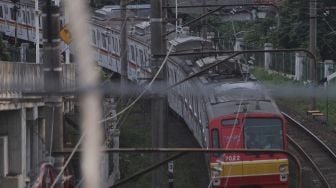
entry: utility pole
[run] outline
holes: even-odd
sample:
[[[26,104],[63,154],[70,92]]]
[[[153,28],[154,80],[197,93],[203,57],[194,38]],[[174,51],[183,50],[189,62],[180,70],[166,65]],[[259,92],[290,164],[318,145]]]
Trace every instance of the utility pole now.
[[[202,19],[201,23],[202,25],[201,30],[201,34],[202,38],[207,39],[207,17],[206,17]],[[208,0],[202,0],[203,7],[202,9],[202,13],[203,15],[207,13],[206,1]]]
[[[35,38],[36,44],[35,42],[36,46],[35,45],[36,49],[36,64],[39,64],[40,62],[40,50],[39,45],[40,47],[40,42],[39,25],[39,18],[40,14],[39,7],[39,0],[35,0]]]
[[[128,56],[127,33],[127,9],[126,11],[127,5],[127,0],[121,0],[120,2],[120,6],[121,22],[120,29],[121,27],[120,40],[120,58],[121,68],[120,72],[121,76],[121,87],[122,91],[125,91],[127,86],[128,75],[127,71],[128,61]],[[122,100],[122,104],[123,106],[125,102],[126,104],[126,100]]]
[[[309,6],[310,4],[309,15],[310,20],[309,37],[309,49],[314,56],[316,57],[316,40],[317,20],[317,4],[316,0],[310,0]],[[313,83],[313,87],[315,86],[317,78],[316,77],[317,66],[313,59],[311,59],[310,62],[310,68],[309,73],[311,82]],[[313,111],[316,107],[316,104],[315,91],[313,91],[313,96],[312,101],[311,108]]]
[[[16,48],[17,44],[17,14],[19,7],[16,5],[21,2],[17,1],[19,0],[13,0],[14,4],[13,11],[13,18],[15,22],[15,28],[14,45]]]
[[[60,55],[59,44],[60,46],[59,32],[60,28],[59,21],[60,12],[58,7],[51,4],[51,0],[47,0],[47,4],[43,9],[42,20],[43,18],[43,40],[44,52],[45,58],[43,63],[44,79],[44,86],[45,92],[51,93],[61,90],[61,79],[62,69],[60,61]],[[57,173],[60,171],[64,160],[63,156],[53,156],[52,155],[53,151],[63,151],[63,108],[62,97],[51,94],[45,98],[45,106],[46,128],[46,148],[49,153],[50,161],[52,164],[54,161],[54,167]],[[57,187],[62,187],[62,181],[56,183]],[[51,160],[51,156],[52,156],[55,161]]]
[[[167,102],[167,98],[164,94],[158,93],[154,93],[151,103],[151,109],[152,143],[152,148],[158,148],[167,147],[167,135],[166,126]],[[163,28],[162,27],[162,1],[158,0],[151,0],[151,17],[150,21],[151,33],[151,64],[153,68],[155,74],[162,62],[162,58],[158,56],[161,53],[166,53],[166,50],[163,44],[162,39]],[[164,178],[167,174],[167,168],[161,166],[161,167],[156,170],[152,171],[152,188],[161,188],[166,187],[167,183],[164,182],[166,178]],[[166,68],[164,68],[157,78],[157,81],[166,84]],[[153,154],[153,164],[163,159],[166,155],[159,153],[161,154]]]

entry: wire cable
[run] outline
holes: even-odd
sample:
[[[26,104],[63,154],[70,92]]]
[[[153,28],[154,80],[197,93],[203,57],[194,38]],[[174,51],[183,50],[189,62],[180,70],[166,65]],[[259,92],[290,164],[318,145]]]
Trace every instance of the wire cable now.
[[[51,128],[50,143],[49,150],[50,148],[49,153],[49,163],[51,163],[52,145],[53,147],[53,137],[54,123],[54,115],[55,107],[53,104],[52,113],[52,119]]]
[[[98,123],[102,123],[106,121],[114,118],[122,114],[132,107],[150,88],[167,62],[169,56],[172,51],[173,45],[172,45],[169,50],[166,56],[159,69],[153,78],[150,82],[136,99],[130,104],[124,108],[124,109],[117,113],[113,116],[99,121]],[[61,170],[55,179],[53,185],[50,187],[52,188],[54,187],[56,183],[64,172],[65,168],[67,167],[71,160],[73,156],[76,152],[78,149],[84,138],[86,133],[83,133],[75,146],[70,154],[70,155],[65,163],[61,169]]]

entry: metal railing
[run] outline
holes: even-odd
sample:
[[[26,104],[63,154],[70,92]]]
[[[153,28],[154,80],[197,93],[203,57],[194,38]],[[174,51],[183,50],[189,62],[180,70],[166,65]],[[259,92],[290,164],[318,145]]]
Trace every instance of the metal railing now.
[[[26,63],[14,62],[0,62],[0,93],[10,93],[33,92],[42,92],[44,89],[44,77],[43,64]],[[75,64],[62,64],[62,78],[61,83],[63,91],[71,91],[75,89],[76,83],[76,77]]]

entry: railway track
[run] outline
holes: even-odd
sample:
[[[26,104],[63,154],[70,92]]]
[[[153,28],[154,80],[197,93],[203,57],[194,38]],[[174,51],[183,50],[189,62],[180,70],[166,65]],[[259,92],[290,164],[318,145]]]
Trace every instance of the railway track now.
[[[302,164],[305,166],[307,165],[311,167],[317,175],[318,180],[314,179],[314,177],[303,177],[312,182],[311,187],[321,187],[336,188],[336,154],[320,139],[309,130],[286,113],[282,112],[288,121],[288,126],[287,135],[288,141],[295,149],[306,161]]]

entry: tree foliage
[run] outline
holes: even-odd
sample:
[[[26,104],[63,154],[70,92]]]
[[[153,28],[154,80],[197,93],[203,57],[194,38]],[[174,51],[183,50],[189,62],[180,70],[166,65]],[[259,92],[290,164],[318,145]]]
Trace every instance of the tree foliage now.
[[[0,36],[0,60],[3,61],[8,61],[9,59],[9,54],[7,48],[4,44],[2,38],[2,36]]]
[[[268,16],[264,19],[259,19],[255,21],[233,22],[221,22],[215,19],[210,19],[209,24],[211,24],[221,31],[221,34],[225,36],[228,40],[233,41],[237,37],[243,37],[247,47],[254,48],[262,48],[264,43],[270,42],[277,48],[308,48],[309,44],[309,1],[305,0],[284,0],[278,9],[279,13],[279,25],[276,16]],[[317,55],[321,60],[330,59],[336,60],[336,11],[331,8],[336,6],[336,0],[319,0],[317,8]],[[235,33],[239,33],[239,35],[235,35]]]

